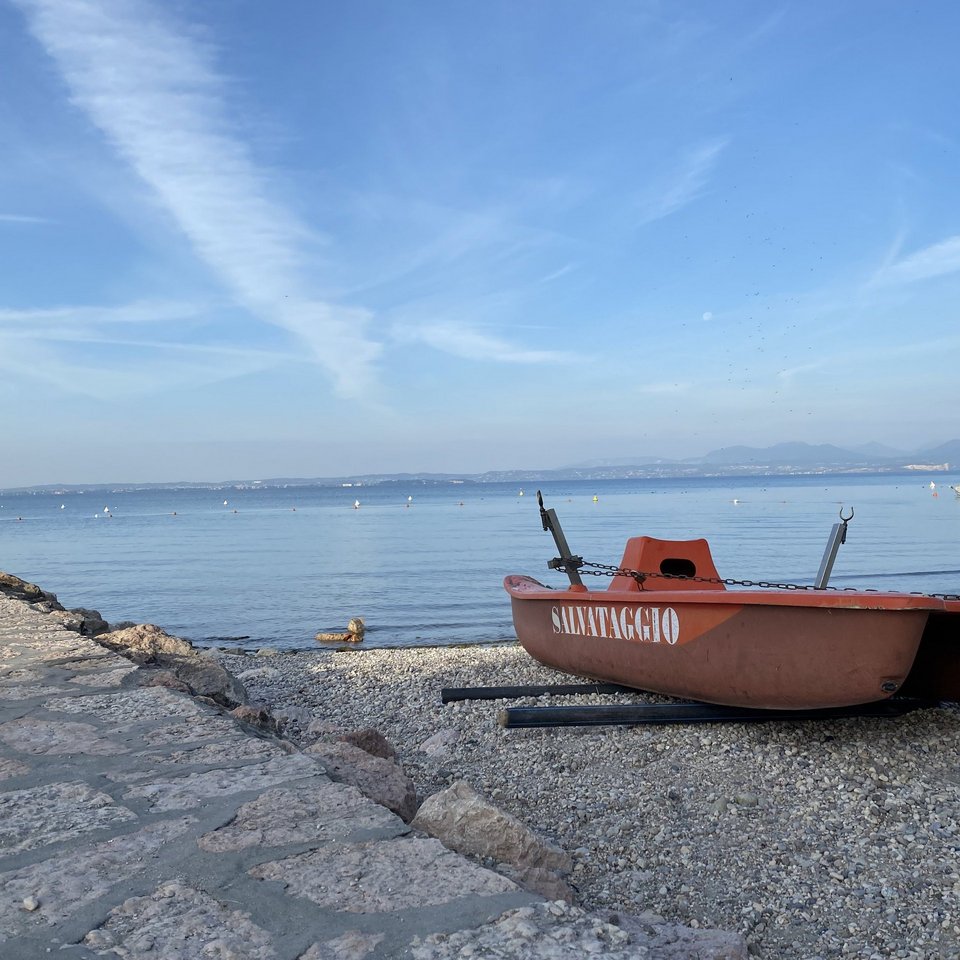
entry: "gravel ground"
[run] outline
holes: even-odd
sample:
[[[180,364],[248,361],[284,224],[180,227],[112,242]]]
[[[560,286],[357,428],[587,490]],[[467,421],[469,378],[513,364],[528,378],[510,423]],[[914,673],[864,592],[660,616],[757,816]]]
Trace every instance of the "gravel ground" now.
[[[570,682],[570,678],[536,664],[516,645],[450,648],[370,649],[264,656],[223,655],[224,666],[241,675],[251,695],[289,717],[285,735],[302,740],[309,720],[326,720],[347,730],[374,725],[396,746],[401,763],[424,797],[461,778],[572,854],[576,864],[571,880],[586,908],[637,913],[651,909],[673,922],[740,931],[757,957],[784,960],[819,958],[960,958],[960,712],[954,705],[916,712],[901,718],[659,727],[504,730],[495,721],[500,702],[439,703],[441,687]],[[417,748],[443,728],[456,730],[459,739],[446,755],[430,756]],[[661,698],[621,695],[515,701],[519,703],[639,702]]]

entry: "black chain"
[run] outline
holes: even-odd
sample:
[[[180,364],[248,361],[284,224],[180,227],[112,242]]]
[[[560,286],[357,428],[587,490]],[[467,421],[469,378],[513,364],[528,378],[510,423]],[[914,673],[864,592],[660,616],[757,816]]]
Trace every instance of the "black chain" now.
[[[720,584],[727,586],[736,586],[799,591],[813,591],[818,589],[813,585],[744,580],[730,578],[708,577],[657,572],[645,572],[578,559],[577,567],[581,574],[612,577],[625,576],[632,578],[644,589],[644,581],[650,577],[696,582]],[[960,600],[960,594],[936,593],[926,594],[917,592],[910,595],[949,600]],[[837,592],[881,592],[872,588],[864,590],[853,587],[839,587],[827,586],[819,589]],[[588,567],[596,569],[582,569]]]

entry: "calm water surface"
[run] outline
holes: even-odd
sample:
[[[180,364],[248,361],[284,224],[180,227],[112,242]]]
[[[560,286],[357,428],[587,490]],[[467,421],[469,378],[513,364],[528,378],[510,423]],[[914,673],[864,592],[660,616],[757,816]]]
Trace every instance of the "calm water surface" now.
[[[368,486],[0,495],[0,568],[55,592],[66,607],[96,607],[108,621],[154,622],[199,644],[311,648],[317,630],[341,630],[351,616],[363,616],[368,624],[367,646],[392,646],[498,641],[514,637],[509,602],[501,584],[506,573],[525,573],[559,587],[567,580],[545,566],[555,552],[551,537],[541,529],[534,488],[503,484],[425,484],[417,483]],[[548,482],[541,484],[547,505],[556,508],[573,551],[598,563],[618,563],[627,537],[641,534],[680,539],[707,537],[721,577],[812,583],[841,504],[856,511],[830,581],[833,585],[930,592],[960,592],[960,503],[943,476],[821,477]]]

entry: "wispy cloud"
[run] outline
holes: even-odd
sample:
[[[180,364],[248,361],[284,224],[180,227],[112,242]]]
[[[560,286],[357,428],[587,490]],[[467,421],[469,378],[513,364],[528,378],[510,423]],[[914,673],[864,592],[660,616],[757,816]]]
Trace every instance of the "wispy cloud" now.
[[[640,225],[647,224],[666,217],[693,202],[701,196],[719,157],[729,142],[725,138],[703,143],[688,151],[681,159],[676,169],[647,188],[639,199]]]
[[[888,284],[909,283],[932,278],[960,271],[960,236],[953,236],[898,259],[889,257],[871,281],[875,284]]]
[[[500,338],[462,324],[452,323],[432,323],[405,329],[397,335],[402,340],[424,343],[442,352],[465,359],[520,364],[543,364],[572,362],[577,358],[572,354],[558,351],[532,350],[516,346]]]
[[[860,366],[879,364],[886,361],[894,361],[909,356],[943,356],[960,350],[960,335],[933,337],[922,340],[864,347],[859,347],[857,351],[857,361]],[[776,375],[780,380],[790,383],[804,375],[834,369],[848,369],[850,365],[850,353],[845,350],[839,350],[808,362],[780,370]]]
[[[566,265],[540,278],[539,283],[548,283],[558,279],[576,269],[577,265],[573,263],[567,263]]]
[[[123,402],[132,397],[153,394],[159,391],[219,382],[268,369],[278,359],[269,352],[251,349],[143,341],[125,341],[121,338],[99,338],[70,330],[56,331],[42,341],[23,332],[0,333],[0,371],[8,381],[15,383],[27,373],[32,379],[48,385],[50,393],[94,398],[102,401]],[[116,348],[126,348],[137,351],[136,363],[117,364]],[[70,346],[80,344],[85,353],[82,358]]]
[[[312,297],[302,261],[302,249],[315,239],[288,209],[270,199],[266,175],[255,167],[248,148],[229,122],[223,81],[212,66],[212,48],[169,19],[167,9],[139,0],[14,0],[27,14],[33,31],[62,72],[75,101],[146,184],[191,243],[196,252],[243,307],[259,319],[301,337],[343,394],[357,394],[369,387],[380,346],[365,334],[371,315],[365,311],[322,302]]]
[[[48,219],[40,217],[27,215],[3,213],[0,213],[0,222],[8,223],[31,224],[47,224],[53,222]]]
[[[371,225],[373,234],[379,238],[373,249],[366,252],[361,280],[346,288],[345,295],[359,296],[412,283],[434,287],[438,280],[505,269],[535,259],[545,251],[561,247],[569,241],[543,226],[529,226],[527,209],[521,201],[484,204],[482,208],[441,203],[405,196],[378,194],[366,195],[355,203],[352,216]]]
[[[114,324],[144,324],[154,322],[163,323],[200,317],[207,311],[204,306],[182,302],[141,300],[122,305],[98,306],[63,306],[54,308],[0,309],[0,327],[22,325],[34,330],[48,324],[68,324],[75,326]]]
[[[194,385],[218,382],[283,364],[305,362],[303,351],[271,349],[263,346],[237,346],[232,343],[202,343],[180,335],[185,324],[194,334],[198,325],[208,321],[212,305],[146,300],[114,306],[66,306],[44,309],[0,309],[0,368],[13,380],[25,377],[55,386],[59,392],[112,400],[125,396],[142,395],[179,385]]]

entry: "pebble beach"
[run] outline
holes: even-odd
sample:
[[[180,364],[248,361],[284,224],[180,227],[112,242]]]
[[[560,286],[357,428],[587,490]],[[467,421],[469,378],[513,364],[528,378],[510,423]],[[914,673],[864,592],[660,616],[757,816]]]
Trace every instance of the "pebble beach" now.
[[[917,711],[896,719],[858,718],[824,721],[707,724],[642,727],[503,729],[495,718],[504,701],[441,702],[442,687],[567,683],[571,678],[536,664],[516,643],[488,646],[327,650],[302,653],[214,654],[283,724],[284,737],[309,743],[308,729],[376,727],[391,741],[422,799],[461,779],[572,855],[575,865],[570,880],[583,907],[615,913],[655,913],[672,922],[741,932],[753,956],[778,960],[919,958],[941,960],[960,956],[960,713],[954,704]],[[662,699],[642,694],[518,699],[509,705],[629,702]]]

